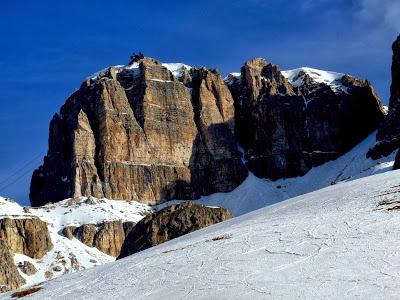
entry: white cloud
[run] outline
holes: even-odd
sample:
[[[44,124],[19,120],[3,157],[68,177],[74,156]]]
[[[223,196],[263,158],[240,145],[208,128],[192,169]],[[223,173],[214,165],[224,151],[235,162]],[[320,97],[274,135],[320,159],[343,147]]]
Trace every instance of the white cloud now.
[[[393,31],[400,31],[400,0],[358,0],[358,2],[360,9],[358,16],[360,20],[370,22],[374,24],[380,29],[384,28]]]

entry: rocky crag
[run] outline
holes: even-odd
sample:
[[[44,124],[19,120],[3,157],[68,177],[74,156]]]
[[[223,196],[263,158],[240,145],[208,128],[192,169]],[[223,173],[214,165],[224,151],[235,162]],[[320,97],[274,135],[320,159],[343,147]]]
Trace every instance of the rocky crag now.
[[[282,72],[279,67],[270,63],[263,59],[257,58],[244,63],[240,74],[232,74],[226,80],[235,100],[236,116],[236,137],[244,149],[248,167],[255,175],[274,179],[292,177],[303,175],[313,167],[343,155],[376,129],[385,116],[385,112],[381,102],[370,83],[347,75],[306,68]]]
[[[89,247],[95,247],[102,252],[113,257],[118,257],[125,239],[135,225],[135,222],[123,222],[120,220],[116,221],[108,221],[97,224],[84,224],[78,227],[74,226],[68,226],[63,229],[64,236],[71,240],[75,238],[82,242],[84,244]]]
[[[189,201],[179,205],[172,205],[148,216],[141,220],[131,231],[124,241],[119,258],[122,258],[160,244],[189,233],[229,219],[233,217],[231,213],[227,209],[221,208],[213,208],[193,203]]]
[[[383,156],[387,156],[400,147],[400,35],[396,40],[392,45],[393,55],[391,71],[392,77],[390,101],[389,102],[389,111],[387,116],[380,126],[377,135],[377,144],[369,151],[368,156],[374,159],[377,159]],[[395,168],[400,168],[400,155],[397,155]]]
[[[243,147],[247,166],[256,176],[274,179],[303,175],[310,169],[345,153],[376,129],[385,114],[384,108],[369,82],[345,75],[306,68],[283,72],[278,67],[262,59],[254,59],[245,63],[240,74],[229,75],[224,81],[218,71],[204,68],[197,69],[181,64],[165,64],[141,55],[133,55],[129,65],[111,67],[100,72],[85,81],[77,92],[71,95],[50,123],[49,148],[42,166],[33,173],[30,196],[32,205],[37,206],[71,197],[90,196],[114,199],[130,199],[152,204],[171,199],[196,199],[203,195],[231,191],[246,178],[247,172],[237,145]]]
[[[234,104],[231,94],[216,70],[196,69],[181,65],[162,64],[154,59],[135,55],[126,67],[112,67],[97,74],[85,82],[78,91],[71,95],[61,109],[60,114],[56,114],[50,124],[49,147],[43,166],[34,172],[32,179],[30,197],[34,206],[71,197],[86,196],[105,197],[111,199],[127,199],[138,200],[144,203],[152,203],[172,199],[193,199],[216,192],[228,192],[240,184],[247,176],[247,171],[242,162],[233,133],[234,125]]]

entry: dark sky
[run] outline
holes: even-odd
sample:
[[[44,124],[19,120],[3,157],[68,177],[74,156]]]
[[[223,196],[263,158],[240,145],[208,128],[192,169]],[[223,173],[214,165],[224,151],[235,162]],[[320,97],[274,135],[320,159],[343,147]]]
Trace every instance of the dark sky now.
[[[400,1],[384,0],[292,0],[288,0],[172,1],[42,1],[2,1],[0,12],[0,32],[1,36],[0,63],[1,76],[0,87],[0,195],[11,197],[27,205],[30,176],[35,166],[39,165],[47,149],[48,124],[52,116],[60,107],[71,92],[78,88],[85,77],[106,66],[127,63],[132,52],[140,51],[163,62],[183,62],[190,65],[216,67],[224,74],[239,70],[244,61],[253,57],[263,57],[285,69],[306,66],[351,74],[371,81],[384,102],[387,103],[390,81],[391,45],[400,29]]]

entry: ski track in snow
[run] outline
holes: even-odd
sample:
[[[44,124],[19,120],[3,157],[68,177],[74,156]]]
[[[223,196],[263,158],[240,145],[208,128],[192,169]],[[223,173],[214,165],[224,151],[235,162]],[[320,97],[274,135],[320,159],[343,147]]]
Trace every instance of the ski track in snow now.
[[[398,188],[400,180],[400,171],[393,171],[333,186],[279,203],[187,235],[116,262],[85,271],[64,276],[45,283],[42,290],[32,295],[31,299],[262,299],[294,299],[347,298],[380,299],[397,298],[400,287],[400,212],[387,210],[377,205],[383,200],[400,201],[400,192]],[[215,237],[225,237],[214,241]],[[8,294],[1,297],[6,300]]]

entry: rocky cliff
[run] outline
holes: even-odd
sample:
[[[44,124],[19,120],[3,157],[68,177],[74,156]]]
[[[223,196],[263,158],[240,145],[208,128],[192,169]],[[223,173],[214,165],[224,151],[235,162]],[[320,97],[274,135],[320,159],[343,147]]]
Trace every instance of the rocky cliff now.
[[[4,241],[0,240],[0,292],[4,292],[12,290],[18,288],[24,284],[25,284],[25,280],[19,273],[17,268],[14,263],[13,255],[8,246]]]
[[[189,233],[229,219],[233,217],[231,213],[227,209],[221,208],[213,208],[193,203],[189,201],[179,205],[172,205],[148,216],[141,220],[132,230],[126,238],[122,247],[119,258],[122,258],[165,242]]]
[[[133,56],[130,64],[124,67],[112,67],[97,74],[85,82],[78,91],[71,95],[61,109],[60,114],[56,114],[50,124],[49,149],[42,166],[33,173],[30,196],[34,206],[71,197],[86,196],[104,197],[112,199],[132,199],[147,203],[155,203],[161,200],[176,199],[194,199],[207,194],[230,191],[240,184],[248,174],[242,162],[233,133],[234,115],[234,102],[218,71],[204,69],[192,69],[184,65],[164,64],[147,57]]]
[[[400,34],[392,46],[393,54],[391,72],[392,77],[391,90],[391,94],[389,104],[389,111],[387,116],[379,128],[377,135],[377,144],[369,151],[368,156],[375,159],[388,155],[400,147]],[[396,167],[399,165],[399,162]]]
[[[369,82],[342,74],[306,68],[282,72],[279,67],[270,63],[263,59],[256,58],[245,63],[240,74],[231,74],[226,80],[235,100],[236,118],[236,137],[244,149],[248,167],[257,176],[275,179],[303,175],[313,167],[342,155],[353,147],[375,130],[384,117],[385,112],[379,98]]]
[[[376,129],[385,116],[385,111],[370,82],[346,75],[307,68],[285,71],[263,59],[257,58],[246,62],[240,73],[228,76],[224,81],[218,71],[204,68],[197,69],[181,64],[163,64],[151,58],[134,55],[128,65],[108,68],[94,75],[82,84],[79,90],[70,96],[50,123],[49,149],[42,166],[34,172],[31,183],[30,201],[35,206],[71,197],[88,196],[134,200],[152,204],[171,199],[196,199],[203,195],[231,191],[247,177],[247,170],[238,151],[238,143],[243,149],[247,166],[256,176],[274,179],[303,175],[312,168],[343,155]]]
[[[32,258],[38,259],[42,258],[45,254],[53,248],[46,222],[43,221],[36,217],[29,218],[20,219],[14,218],[4,218],[0,219],[0,240],[5,242],[13,253],[20,253]]]
[[[120,220],[115,221],[106,221],[99,224],[84,224],[78,227],[74,226],[68,226],[63,229],[63,234],[69,239],[77,238],[79,240],[88,247],[95,247],[102,252],[113,257],[118,257],[125,239],[135,225],[135,222],[123,222]]]

